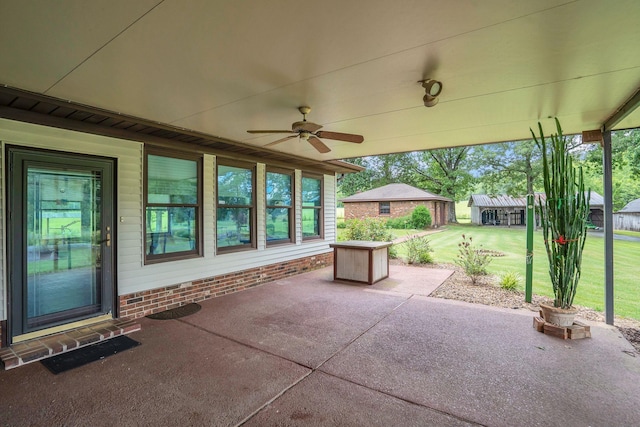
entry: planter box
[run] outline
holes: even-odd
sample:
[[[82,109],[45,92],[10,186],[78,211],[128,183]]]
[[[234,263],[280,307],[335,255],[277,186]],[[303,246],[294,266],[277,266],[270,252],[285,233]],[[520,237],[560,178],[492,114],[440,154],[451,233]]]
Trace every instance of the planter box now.
[[[555,336],[564,339],[576,339],[591,338],[590,326],[580,322],[576,321],[571,326],[565,327],[561,327],[547,322],[541,317],[536,316],[533,320],[533,326],[538,332],[542,332],[545,334]]]

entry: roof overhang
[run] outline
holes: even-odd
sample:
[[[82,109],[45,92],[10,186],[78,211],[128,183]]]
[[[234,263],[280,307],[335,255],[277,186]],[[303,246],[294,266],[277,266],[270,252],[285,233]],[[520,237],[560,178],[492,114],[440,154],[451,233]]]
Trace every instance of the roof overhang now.
[[[4,2],[0,19],[0,84],[66,101],[78,111],[69,110],[70,120],[86,113],[80,106],[90,106],[100,113],[115,112],[134,127],[125,130],[139,136],[145,132],[175,143],[189,142],[203,150],[217,150],[235,155],[265,155],[272,159],[318,162],[379,154],[527,139],[539,120],[548,131],[554,129],[552,117],[559,117],[566,135],[594,129],[621,129],[640,126],[639,96],[640,78],[640,3],[636,0],[547,0],[367,1],[365,8],[361,2],[344,0],[261,2],[185,2],[181,0],[96,0],[89,2]],[[278,136],[246,133],[248,129],[287,129],[301,117],[296,108],[305,104],[313,108],[308,119],[331,131],[364,134],[363,144],[326,140],[332,151],[321,155],[307,143],[294,138],[263,151],[262,147]],[[435,79],[444,83],[437,106],[426,108],[423,103],[423,79]]]
[[[14,120],[99,135],[141,142],[149,145],[173,150],[206,153],[228,158],[265,162],[275,166],[291,167],[293,166],[323,173],[340,174],[359,172],[365,168],[347,162],[335,160],[319,161],[237,142],[191,130],[154,122],[144,119],[125,115],[29,92],[7,87],[0,87],[0,118]]]

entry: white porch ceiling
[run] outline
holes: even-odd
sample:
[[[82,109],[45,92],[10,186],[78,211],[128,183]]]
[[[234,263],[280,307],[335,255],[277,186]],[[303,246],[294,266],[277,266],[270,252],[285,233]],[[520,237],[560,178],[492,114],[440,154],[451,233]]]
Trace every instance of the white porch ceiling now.
[[[376,0],[272,1],[119,0],[1,1],[0,9],[0,84],[262,147],[282,135],[249,135],[247,129],[286,129],[301,118],[296,107],[307,104],[313,108],[307,119],[324,126],[323,130],[361,134],[366,138],[362,145],[325,140],[332,152],[321,155],[305,142],[294,138],[271,149],[313,159],[323,160],[530,138],[529,130],[540,120],[548,131],[553,130],[552,116],[560,119],[566,134],[596,129],[640,87],[640,3],[636,0]],[[417,81],[427,77],[441,80],[444,86],[438,106],[426,109],[421,102],[424,91]],[[620,123],[617,128],[640,127],[640,112],[636,111]]]

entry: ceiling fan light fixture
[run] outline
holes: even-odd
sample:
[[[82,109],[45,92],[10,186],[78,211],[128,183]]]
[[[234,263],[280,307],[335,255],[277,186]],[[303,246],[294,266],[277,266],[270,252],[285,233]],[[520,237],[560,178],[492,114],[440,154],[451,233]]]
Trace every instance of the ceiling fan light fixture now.
[[[420,80],[419,82],[425,90],[425,95],[423,98],[423,102],[426,107],[430,107],[435,106],[438,102],[438,97],[442,90],[443,86],[441,82],[436,80],[430,79]]]

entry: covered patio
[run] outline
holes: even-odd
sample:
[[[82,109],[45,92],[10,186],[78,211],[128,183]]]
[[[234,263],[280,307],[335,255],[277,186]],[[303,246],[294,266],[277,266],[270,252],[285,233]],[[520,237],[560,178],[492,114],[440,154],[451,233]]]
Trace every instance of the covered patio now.
[[[358,1],[299,2],[287,0],[276,5],[242,1],[230,3],[165,0],[148,0],[136,2],[66,2],[62,8],[45,3],[6,2],[0,20],[4,42],[0,48],[0,118],[43,126],[36,141],[46,147],[58,128],[143,143],[147,146],[236,160],[259,159],[276,167],[291,166],[341,175],[345,167],[335,161],[352,157],[527,139],[539,121],[550,131],[556,116],[567,134],[581,134],[604,147],[604,225],[606,241],[605,308],[608,323],[614,323],[614,298],[611,160],[611,131],[640,127],[639,28],[640,4],[633,0],[620,0],[614,6],[601,0],[585,0],[421,2],[375,0],[364,6]],[[299,107],[309,107],[313,133],[322,126],[326,145],[308,133],[283,138],[260,130],[289,133],[290,123],[301,120]],[[341,133],[363,135],[354,140],[334,138]],[[329,244],[334,230],[328,228],[325,235]]]
[[[177,320],[142,320],[142,330],[129,335],[143,344],[111,357],[54,376],[38,363],[0,373],[0,398],[3,422],[12,425],[284,425],[398,425],[443,426],[482,425],[500,426],[589,425],[594,426],[635,425],[640,418],[640,360],[615,328],[601,323],[592,325],[593,339],[566,341],[536,332],[532,327],[533,312],[496,308],[428,297],[429,293],[448,277],[452,271],[391,265],[391,277],[371,286],[333,282],[330,267],[204,302],[200,312]]]
[[[47,167],[100,161],[105,171],[94,194],[108,193],[95,240],[103,255],[93,263],[106,285],[94,314],[123,319],[141,317],[142,331],[131,334],[142,346],[53,378],[38,362],[0,374],[0,422],[18,425],[212,425],[342,424],[347,425],[637,425],[640,418],[640,363],[629,343],[612,326],[593,325],[593,338],[568,342],[538,333],[531,326],[533,313],[490,308],[430,298],[428,293],[446,278],[441,271],[392,266],[391,277],[371,287],[332,283],[330,268],[291,277],[291,273],[329,265],[335,234],[336,187],[341,174],[360,170],[341,161],[354,157],[527,139],[539,121],[549,133],[557,116],[567,134],[581,134],[603,146],[606,268],[603,283],[608,324],[614,320],[611,158],[611,131],[640,127],[640,25],[640,2],[588,0],[386,1],[256,1],[100,0],[65,2],[3,2],[0,17],[0,89],[1,207],[0,344],[7,347],[32,332],[23,314],[22,273],[29,261],[20,257],[28,214],[9,216],[11,206],[28,210],[18,183],[27,182],[12,159],[48,159]],[[160,190],[178,178],[149,167],[149,159],[189,165],[197,203],[187,206],[200,229],[187,229],[197,243],[177,254],[158,254],[146,211],[177,208],[165,192],[150,192],[149,180]],[[248,209],[254,216],[243,225],[253,228],[248,242],[238,239],[227,249],[217,226],[219,210]],[[219,189],[221,169],[251,172],[248,196],[229,205]],[[189,317],[161,322],[142,318],[151,311],[202,299],[203,310]],[[270,245],[266,210],[289,209],[289,242]],[[287,203],[268,203],[268,174],[290,176]],[[150,294],[169,303],[139,307]],[[55,203],[70,203],[69,197],[58,195]],[[181,296],[202,285],[199,295]],[[302,192],[305,180],[314,191]]]

